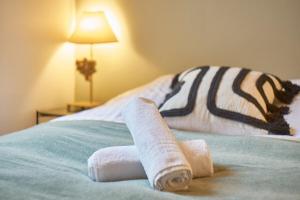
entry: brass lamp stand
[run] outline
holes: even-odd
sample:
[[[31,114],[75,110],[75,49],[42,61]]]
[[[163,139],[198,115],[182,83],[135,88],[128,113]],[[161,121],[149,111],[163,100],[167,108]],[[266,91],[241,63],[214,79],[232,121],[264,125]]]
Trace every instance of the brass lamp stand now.
[[[96,72],[96,62],[97,61],[93,60],[93,47],[91,43],[90,45],[90,60],[89,60],[86,58],[85,58],[82,60],[76,60],[76,63],[77,69],[80,73],[84,75],[86,81],[88,81],[90,86],[89,91],[89,102],[92,103],[93,103],[93,79],[92,75]]]
[[[100,103],[94,101],[93,90],[93,74],[96,73],[96,62],[93,58],[93,47],[91,43],[90,46],[90,59],[84,58],[81,60],[76,60],[76,66],[78,71],[84,76],[85,80],[89,82],[89,101],[87,102],[77,102],[69,103],[67,106],[67,110],[70,112],[78,111],[78,109],[81,110],[83,110],[95,107],[99,105],[100,105]]]

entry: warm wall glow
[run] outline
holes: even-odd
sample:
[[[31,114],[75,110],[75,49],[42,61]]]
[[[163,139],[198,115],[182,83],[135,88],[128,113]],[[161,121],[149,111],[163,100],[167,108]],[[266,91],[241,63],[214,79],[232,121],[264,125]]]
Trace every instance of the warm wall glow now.
[[[94,58],[97,62],[98,73],[95,74],[95,99],[102,101],[110,98],[128,89],[149,81],[162,74],[179,72],[190,66],[213,64],[217,65],[252,66],[259,70],[271,72],[275,74],[282,74],[282,77],[299,77],[300,68],[294,67],[299,65],[300,57],[296,55],[299,50],[299,23],[296,19],[299,15],[299,1],[288,0],[284,1],[267,0],[263,1],[235,1],[201,0],[193,1],[171,0],[159,1],[123,0],[76,0],[77,12],[104,10],[106,15],[119,42],[105,45],[94,45]],[[76,99],[84,100],[88,86],[79,74],[76,78]],[[85,49],[81,55],[78,49],[76,52],[78,57],[89,52],[87,47],[75,47],[79,49]]]
[[[117,37],[117,38],[121,38],[122,36],[122,32],[120,23],[119,23],[117,15],[114,14],[108,10],[106,13],[108,20],[113,30]]]
[[[1,27],[0,48],[0,96],[1,100],[0,111],[0,135],[6,133],[31,126],[35,124],[35,115],[37,109],[49,109],[63,107],[69,102],[73,101],[74,95],[74,50],[74,45],[64,44],[68,37],[69,33],[69,27],[75,5],[73,0],[44,0],[38,3],[34,0],[26,1],[0,1],[0,23]]]
[[[51,56],[35,82],[32,87],[29,96],[39,95],[36,98],[43,102],[51,99],[51,104],[57,103],[57,102],[61,101],[60,97],[63,96],[66,91],[59,91],[54,88],[64,87],[68,88],[69,98],[71,102],[73,98],[74,83],[73,85],[74,79],[74,71],[75,73],[74,65],[74,61],[75,49],[73,44],[67,43],[63,43],[56,49],[55,53]],[[47,90],[56,90],[56,95],[44,95],[40,96],[39,91],[43,91],[45,85],[49,85],[48,86]],[[26,99],[25,104],[29,103],[33,99]],[[51,77],[55,77],[55,80],[51,79]]]
[[[103,102],[121,92],[129,88],[140,84],[152,79],[158,75],[156,74],[162,74],[161,69],[153,67],[149,68],[148,62],[137,53],[135,51],[132,46],[129,29],[130,27],[123,9],[119,6],[120,2],[115,0],[77,0],[76,3],[78,16],[79,14],[85,11],[92,11],[92,12],[101,10],[104,11],[113,31],[118,39],[118,43],[110,43],[98,45],[93,45],[94,53],[94,58],[97,63],[97,72],[94,77],[95,95],[95,99],[98,101]],[[79,73],[76,73],[76,83],[75,98],[79,101],[85,101],[88,94],[88,85]],[[87,45],[76,45],[76,58],[80,59],[87,56],[89,50]],[[147,75],[145,80],[143,75],[146,70]],[[139,27],[143,29],[145,27]]]

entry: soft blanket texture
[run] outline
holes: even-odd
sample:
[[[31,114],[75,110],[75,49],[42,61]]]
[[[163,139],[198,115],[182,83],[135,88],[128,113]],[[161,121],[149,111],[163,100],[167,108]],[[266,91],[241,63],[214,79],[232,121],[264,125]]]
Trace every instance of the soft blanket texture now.
[[[147,178],[146,174],[142,165],[139,158],[138,152],[136,146],[133,145],[129,146],[114,146],[100,149],[91,155],[88,160],[88,173],[92,180],[99,181],[115,181],[135,179]],[[199,139],[197,140],[191,140],[179,142],[179,145],[185,156],[187,160],[190,164],[192,169],[193,178],[205,177],[213,175],[213,163],[208,146],[204,140]]]
[[[150,187],[147,179],[104,183],[94,182],[88,177],[86,161],[90,155],[98,149],[110,146],[125,145],[132,145],[133,141],[129,132],[125,125],[114,123],[95,121],[69,121],[47,123],[16,133],[0,137],[0,199],[18,200],[29,199],[45,199],[49,200],[66,199],[79,200],[112,199],[110,200],[137,199],[149,200],[156,199],[267,199],[299,199],[300,193],[299,187],[300,183],[300,144],[294,141],[281,140],[268,138],[216,135],[201,133],[174,131],[179,140],[195,139],[204,139],[209,145],[214,162],[215,172],[214,177],[196,179],[192,180],[189,190],[181,193],[170,193],[155,191]]]
[[[169,128],[165,121],[162,117],[153,101],[143,98],[135,98],[126,106],[122,113],[124,117],[126,124],[130,131],[139,155],[140,160],[143,166],[151,186],[158,190],[165,191],[178,191],[187,189],[192,177],[192,169],[183,152],[179,146],[173,133]]]

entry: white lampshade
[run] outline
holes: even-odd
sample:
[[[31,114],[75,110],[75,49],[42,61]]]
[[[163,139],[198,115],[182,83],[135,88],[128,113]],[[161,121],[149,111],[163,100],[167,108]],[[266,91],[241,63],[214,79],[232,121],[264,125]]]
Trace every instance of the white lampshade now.
[[[105,16],[104,12],[84,12],[79,19],[76,24],[76,27],[74,32],[70,38],[69,41],[75,43],[86,44],[105,43],[112,42],[116,42],[117,40]]]

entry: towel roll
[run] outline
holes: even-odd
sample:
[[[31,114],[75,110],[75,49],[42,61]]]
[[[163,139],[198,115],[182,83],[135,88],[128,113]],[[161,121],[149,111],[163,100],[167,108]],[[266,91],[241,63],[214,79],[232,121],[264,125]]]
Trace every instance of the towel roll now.
[[[130,131],[137,149],[139,158],[147,176],[151,186],[158,190],[165,191],[175,191],[187,189],[191,179],[192,179],[192,172],[191,167],[180,148],[174,136],[164,120],[161,116],[156,106],[152,101],[142,98],[135,98],[128,104],[122,112],[126,124]]]
[[[142,165],[140,161],[136,147],[132,145],[133,146],[117,146],[104,148],[99,150],[92,154],[88,160],[88,173],[91,179],[95,181],[117,181],[133,179],[138,179],[147,178],[146,174]],[[213,164],[208,146],[204,140],[191,140],[189,141],[178,142],[180,147],[184,154],[187,160],[191,164],[193,178],[197,178],[211,176],[213,175]]]

